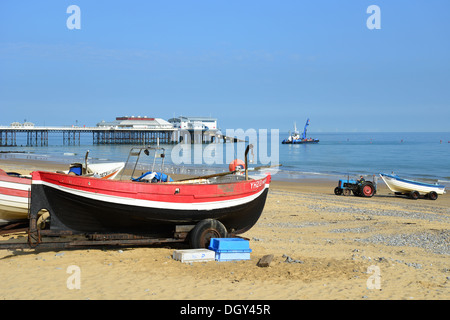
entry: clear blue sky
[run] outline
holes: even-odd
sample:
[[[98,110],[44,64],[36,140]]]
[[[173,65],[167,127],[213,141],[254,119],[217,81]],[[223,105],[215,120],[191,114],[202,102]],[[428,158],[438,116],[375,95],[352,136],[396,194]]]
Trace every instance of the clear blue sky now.
[[[121,115],[144,115],[166,119],[180,115],[217,117],[221,128],[258,128],[290,130],[295,120],[301,129],[307,117],[312,120],[308,132],[363,131],[450,131],[450,1],[446,0],[339,0],[306,1],[294,0],[176,0],[106,1],[58,0],[48,1],[0,0],[0,125],[26,120],[40,125],[93,125],[102,120],[110,121]],[[81,9],[81,30],[68,30],[66,22],[70,15],[65,12],[72,3]],[[369,5],[378,5],[381,11],[381,29],[369,30],[365,24],[370,15],[366,11]]]

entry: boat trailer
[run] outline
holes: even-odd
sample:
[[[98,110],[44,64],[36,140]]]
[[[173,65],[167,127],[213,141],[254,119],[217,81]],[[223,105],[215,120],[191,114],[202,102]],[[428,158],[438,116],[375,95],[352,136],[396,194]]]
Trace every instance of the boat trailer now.
[[[73,231],[69,229],[54,229],[43,227],[42,223],[47,219],[40,220],[44,215],[38,216],[38,212],[32,211],[33,201],[29,201],[28,215],[28,219],[17,223],[13,223],[0,227],[0,235],[25,233],[27,238],[23,237],[14,243],[14,239],[0,241],[0,250],[5,249],[54,249],[87,248],[94,246],[140,246],[153,245],[167,243],[179,243],[188,242],[192,248],[207,248],[211,238],[239,237],[245,239],[247,238],[236,236],[234,228],[228,232],[226,228],[219,220],[206,218],[193,224],[174,225],[174,231],[163,236],[157,236],[153,234],[143,234],[112,232],[114,233],[105,233]],[[148,155],[148,148],[136,148],[137,150],[132,149],[129,156],[140,156],[142,151]],[[249,149],[254,147],[250,145],[246,147],[245,156],[245,180],[248,180],[247,157]],[[231,174],[236,171],[229,172],[216,174],[196,178],[208,178]],[[164,153],[158,156],[162,159],[162,167],[164,162]],[[131,177],[132,179],[136,168],[137,160]],[[152,170],[155,164],[156,155],[155,157]],[[164,148],[151,148],[157,150]],[[49,216],[51,225],[51,213]]]
[[[4,226],[0,229],[0,235],[27,235],[21,239],[12,239],[0,241],[0,250],[5,249],[13,250],[18,249],[57,249],[84,248],[96,246],[137,246],[156,245],[166,243],[181,243],[186,241],[189,233],[196,225],[184,225],[176,226],[172,238],[158,237],[147,235],[120,233],[112,233],[108,234],[96,233],[88,233],[82,234],[78,233],[74,233],[68,230],[57,231],[55,230],[40,230],[38,227],[31,231],[30,227],[25,228],[23,223],[17,223]]]

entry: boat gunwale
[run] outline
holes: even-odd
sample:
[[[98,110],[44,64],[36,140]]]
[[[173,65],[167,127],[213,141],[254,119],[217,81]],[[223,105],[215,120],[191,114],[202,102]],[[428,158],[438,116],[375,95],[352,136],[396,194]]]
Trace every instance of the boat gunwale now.
[[[188,181],[183,181],[159,182],[155,184],[159,185],[169,185],[173,186],[178,184],[183,186],[190,185],[198,186],[199,185],[223,185],[227,184],[248,183],[252,181],[256,181],[261,180],[267,178],[271,174],[263,175],[259,175],[249,176],[249,180],[241,180],[221,182],[205,183],[196,183],[191,181],[200,180],[206,180],[202,178],[194,178]],[[71,178],[82,179],[90,179],[107,183],[123,183],[127,184],[148,185],[152,185],[151,183],[143,181],[122,180],[110,179],[103,179],[98,177],[81,175],[79,176],[69,175]],[[32,173],[33,174],[36,172],[42,172],[46,174],[57,175],[64,177],[64,176],[68,176],[68,174],[56,172],[50,172],[37,170]],[[33,184],[33,179],[31,179],[31,184]]]

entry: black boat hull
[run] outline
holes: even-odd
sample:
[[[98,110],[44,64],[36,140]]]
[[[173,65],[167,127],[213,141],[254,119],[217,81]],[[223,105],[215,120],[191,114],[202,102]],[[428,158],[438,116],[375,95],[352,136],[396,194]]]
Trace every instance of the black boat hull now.
[[[50,229],[56,231],[69,231],[73,233],[123,233],[142,234],[156,236],[171,236],[176,225],[192,225],[204,219],[217,219],[227,228],[228,233],[239,234],[250,229],[258,220],[263,210],[268,192],[268,188],[264,189],[257,197],[247,203],[235,206],[214,209],[210,210],[168,209],[133,206],[97,200],[87,197],[82,197],[41,184],[32,185],[31,217],[36,219],[40,210],[45,208],[50,214]]]

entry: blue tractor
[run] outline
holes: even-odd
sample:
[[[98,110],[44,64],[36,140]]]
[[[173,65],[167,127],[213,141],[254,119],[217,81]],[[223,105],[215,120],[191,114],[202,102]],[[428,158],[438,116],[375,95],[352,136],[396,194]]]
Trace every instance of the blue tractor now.
[[[372,197],[376,192],[376,181],[366,181],[361,175],[359,180],[352,180],[348,178],[344,180],[344,179],[339,180],[338,185],[334,190],[335,195],[341,195],[348,196],[352,193],[356,196],[368,197]]]

